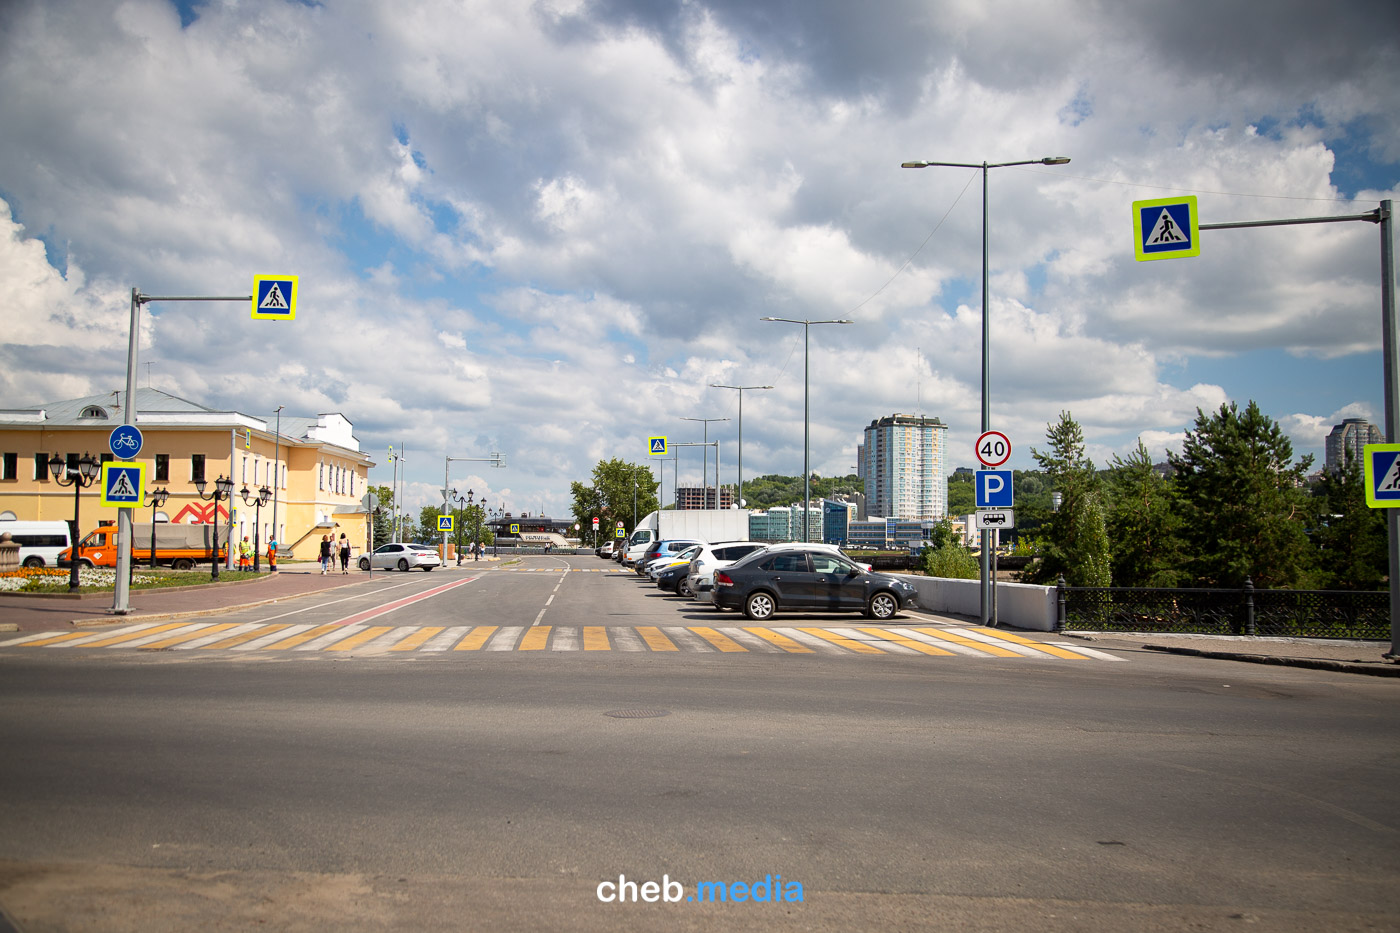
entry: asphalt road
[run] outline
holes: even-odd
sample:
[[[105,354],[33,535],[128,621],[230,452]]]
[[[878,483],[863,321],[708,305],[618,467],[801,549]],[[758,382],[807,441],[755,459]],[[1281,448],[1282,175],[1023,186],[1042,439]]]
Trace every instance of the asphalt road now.
[[[682,609],[623,575],[475,570],[382,576],[290,617],[315,627],[461,580],[471,581],[371,619],[373,625],[609,626],[610,650],[369,652],[0,648],[0,903],[21,930],[743,929],[1396,930],[1400,893],[1400,749],[1394,681],[1119,651],[1120,661],[905,653],[620,650],[615,629],[715,625],[717,613]],[[774,876],[802,901],[690,902],[702,882],[755,883]],[[600,902],[600,882],[679,881],[677,903]],[[858,626],[862,620],[834,616],[781,620],[799,626]],[[218,621],[245,624],[304,607],[286,605]],[[578,557],[577,568],[613,567]]]

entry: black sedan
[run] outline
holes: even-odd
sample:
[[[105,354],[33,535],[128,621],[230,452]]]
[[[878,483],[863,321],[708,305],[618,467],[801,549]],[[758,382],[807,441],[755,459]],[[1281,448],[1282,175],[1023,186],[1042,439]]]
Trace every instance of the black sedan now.
[[[715,573],[714,602],[719,609],[742,609],[751,620],[766,621],[777,611],[862,611],[875,620],[886,621],[902,610],[915,605],[916,590],[912,585],[893,576],[865,571],[850,560],[830,550],[778,547],[759,552]]]
[[[679,593],[680,585],[686,582],[690,569],[690,562],[686,561],[667,568],[659,573],[657,579],[658,588],[683,595]]]

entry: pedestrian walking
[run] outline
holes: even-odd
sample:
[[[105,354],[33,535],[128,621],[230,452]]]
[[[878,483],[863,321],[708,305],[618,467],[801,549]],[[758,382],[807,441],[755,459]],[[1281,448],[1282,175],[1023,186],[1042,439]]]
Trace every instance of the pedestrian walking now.
[[[342,532],[339,537],[339,557],[342,574],[348,574],[348,569],[351,553],[351,547],[345,533]]]
[[[239,546],[239,572],[251,572],[252,548],[249,538],[245,535]]]
[[[277,542],[274,537],[268,544],[268,558],[269,572],[273,573],[277,572],[276,560],[277,552]]]
[[[328,573],[331,565],[332,542],[329,535],[323,535],[320,544],[320,550],[319,557],[321,565],[321,574],[324,575]]]

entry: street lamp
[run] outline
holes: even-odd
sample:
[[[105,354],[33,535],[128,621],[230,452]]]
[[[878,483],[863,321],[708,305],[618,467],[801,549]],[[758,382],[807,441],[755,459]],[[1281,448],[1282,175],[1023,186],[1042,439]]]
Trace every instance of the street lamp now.
[[[731,420],[727,418],[701,418],[683,417],[679,419],[704,423],[704,445],[702,449],[703,464],[702,469],[702,509],[709,507],[708,496],[708,423]],[[720,505],[719,496],[718,457],[717,459],[717,468],[716,485],[717,489],[716,508]],[[679,499],[677,490],[677,506],[679,509]]]
[[[150,492],[152,502],[147,503],[152,509],[152,523],[150,545],[150,552],[151,568],[155,570],[157,566],[156,545],[156,510],[164,505],[168,499],[169,495],[168,489],[163,487],[157,487]],[[143,493],[143,501],[145,497]]]
[[[989,415],[989,263],[988,226],[987,171],[992,168],[1037,164],[1048,165],[1063,165],[1072,161],[1068,157],[1056,156],[1037,159],[998,163],[960,163],[936,161],[913,161],[901,163],[901,168],[923,168],[937,166],[974,168],[982,171],[982,327],[981,412],[981,433],[990,430]],[[990,531],[983,529],[980,535],[981,556],[980,621],[985,627],[988,623],[991,606],[989,549]]]
[[[709,384],[713,387],[725,388],[738,390],[739,394],[738,423],[738,464],[737,475],[738,479],[737,486],[736,504],[742,509],[744,505],[742,493],[742,420],[743,392],[747,390],[763,390],[774,389],[772,385],[750,386],[740,386],[720,384]]]
[[[808,337],[810,325],[817,324],[851,324],[855,322],[847,319],[819,320],[792,319],[773,317],[762,317],[762,321],[802,324],[804,328],[804,508],[802,518],[802,540],[805,544],[809,539],[810,481],[810,466],[809,367]]]
[[[69,592],[73,593],[79,590],[80,491],[96,483],[100,470],[100,463],[86,452],[73,466],[68,466],[66,460],[56,453],[48,460],[48,467],[56,482],[62,486],[74,486],[74,515],[71,528],[70,571]]]
[[[465,509],[469,498],[459,495],[454,487],[450,492],[450,500],[456,503],[458,516],[454,516],[454,533],[456,556],[456,565],[460,566],[462,562],[461,554],[463,525],[466,517]]]
[[[259,489],[255,499],[249,499],[249,488],[245,484],[240,491],[240,495],[246,505],[255,505],[255,516],[253,562],[253,573],[259,572],[260,528],[260,510],[262,506],[266,505],[272,496],[272,490],[265,485]]]
[[[198,496],[202,501],[214,501],[214,533],[211,545],[211,578],[216,582],[219,578],[219,564],[217,556],[217,543],[219,527],[218,512],[218,502],[222,500],[231,500],[233,485],[232,479],[220,475],[214,483],[214,489],[211,496],[204,495],[207,482],[202,478],[194,481]],[[228,548],[231,535],[231,515],[230,518],[230,531],[226,536],[225,545]]]

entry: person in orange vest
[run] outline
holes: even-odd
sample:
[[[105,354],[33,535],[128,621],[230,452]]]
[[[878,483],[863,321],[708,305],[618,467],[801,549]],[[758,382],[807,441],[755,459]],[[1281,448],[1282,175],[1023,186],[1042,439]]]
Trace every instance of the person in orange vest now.
[[[249,542],[249,538],[245,536],[239,546],[239,571],[251,571],[252,548]]]
[[[269,572],[277,572],[276,562],[277,550],[277,543],[275,538],[269,541],[268,548],[268,560]]]

